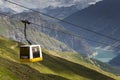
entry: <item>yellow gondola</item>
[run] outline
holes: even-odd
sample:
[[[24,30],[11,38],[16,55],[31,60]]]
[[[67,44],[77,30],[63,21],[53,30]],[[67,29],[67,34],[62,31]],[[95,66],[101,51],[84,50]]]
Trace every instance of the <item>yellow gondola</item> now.
[[[23,62],[35,62],[42,61],[43,60],[42,53],[40,45],[32,45],[32,43],[27,39],[26,32],[26,24],[30,24],[30,22],[26,20],[21,20],[22,24],[23,22],[25,26],[24,29],[25,38],[29,45],[22,45],[20,48],[20,61]]]
[[[24,45],[20,47],[20,61],[23,62],[36,62],[44,60],[43,59],[40,45]]]

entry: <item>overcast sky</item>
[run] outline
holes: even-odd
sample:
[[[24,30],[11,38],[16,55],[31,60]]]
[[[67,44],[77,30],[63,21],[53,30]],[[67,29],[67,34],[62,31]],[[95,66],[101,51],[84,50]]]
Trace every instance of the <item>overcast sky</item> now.
[[[64,6],[65,7],[73,5],[79,2],[85,3],[86,2],[90,2],[91,1],[94,5],[94,2],[101,1],[99,0],[8,0],[22,5],[23,5],[30,8],[41,8],[41,9],[45,8],[49,6],[56,7],[63,7]],[[4,0],[0,0],[0,8],[8,7],[18,12],[20,12],[26,9],[20,7],[7,2]]]

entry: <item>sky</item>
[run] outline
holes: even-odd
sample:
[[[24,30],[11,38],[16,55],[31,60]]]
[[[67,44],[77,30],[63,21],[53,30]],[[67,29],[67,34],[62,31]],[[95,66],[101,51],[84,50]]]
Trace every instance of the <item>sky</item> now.
[[[92,3],[93,4],[97,2],[97,1],[101,1],[99,0],[7,0],[9,1],[16,2],[14,3],[20,4],[33,9],[34,8],[38,8],[42,9],[47,7],[50,6],[55,7],[53,8],[58,7],[67,7],[77,4],[75,3],[80,3],[85,4],[86,3],[87,4]],[[26,9],[20,7],[7,2],[4,0],[0,0],[0,8],[4,8],[5,7],[10,8],[17,12],[20,12]]]

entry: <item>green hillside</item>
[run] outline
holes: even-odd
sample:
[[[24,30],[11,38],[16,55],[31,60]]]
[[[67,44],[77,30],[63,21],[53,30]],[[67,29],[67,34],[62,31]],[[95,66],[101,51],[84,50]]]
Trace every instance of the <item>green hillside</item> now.
[[[42,62],[30,63],[20,63],[19,60],[19,49],[20,43],[6,39],[2,37],[0,37],[0,80],[116,80],[114,79],[120,80],[119,78],[111,74],[112,75],[108,75],[108,74],[102,71],[101,70],[101,74],[99,71],[91,69],[86,66],[89,66],[84,64],[88,64],[83,62],[86,61],[81,57],[81,59],[80,60],[73,57],[68,57],[63,53],[59,53],[52,51],[50,51],[43,49],[43,54],[44,60]],[[72,53],[68,54],[69,56],[74,53]],[[75,63],[75,61],[79,61],[78,62]],[[83,60],[80,62],[82,58]],[[90,66],[88,67],[92,67],[94,66]],[[75,53],[76,55],[78,54],[76,53]],[[109,76],[110,76],[112,77],[110,78]],[[65,56],[67,57],[63,57],[64,56]]]

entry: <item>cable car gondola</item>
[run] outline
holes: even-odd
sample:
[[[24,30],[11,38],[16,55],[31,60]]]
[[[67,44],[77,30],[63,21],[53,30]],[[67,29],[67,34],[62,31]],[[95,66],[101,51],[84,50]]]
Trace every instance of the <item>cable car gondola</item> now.
[[[23,62],[35,62],[42,61],[43,60],[42,53],[40,45],[32,45],[32,43],[27,39],[26,34],[26,24],[30,24],[31,23],[26,20],[22,20],[22,22],[23,22],[25,26],[24,31],[26,41],[30,44],[28,45],[22,45],[20,48],[20,61]]]
[[[22,45],[20,48],[20,61],[23,62],[33,62],[42,61],[43,60],[42,55],[41,49],[40,45]]]

